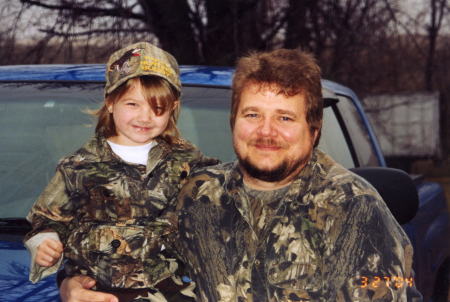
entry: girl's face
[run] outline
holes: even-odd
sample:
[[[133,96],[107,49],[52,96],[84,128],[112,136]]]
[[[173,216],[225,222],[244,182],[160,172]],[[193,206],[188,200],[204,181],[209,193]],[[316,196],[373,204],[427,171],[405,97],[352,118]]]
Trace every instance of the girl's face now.
[[[139,81],[134,81],[126,92],[113,104],[107,105],[108,111],[112,113],[117,135],[109,138],[114,143],[122,145],[132,146],[143,145],[149,143],[155,138],[164,132],[167,127],[170,116],[173,109],[167,110],[162,114],[158,116],[153,111],[149,103],[143,94],[143,90]]]

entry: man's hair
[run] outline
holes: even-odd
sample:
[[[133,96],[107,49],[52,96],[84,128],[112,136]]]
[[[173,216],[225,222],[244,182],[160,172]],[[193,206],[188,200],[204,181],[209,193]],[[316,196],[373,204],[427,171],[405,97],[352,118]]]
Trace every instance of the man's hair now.
[[[175,102],[179,102],[180,94],[168,81],[160,77],[154,76],[141,76],[128,80],[106,96],[102,107],[94,113],[99,118],[95,130],[96,134],[107,138],[112,137],[117,135],[117,133],[112,114],[108,110],[108,105],[115,104],[130,88],[135,82],[140,82],[144,96],[150,105],[154,113],[158,116],[162,115],[168,110],[172,110],[167,127],[159,137],[171,144],[179,140],[180,138],[180,133],[176,125],[180,110],[180,106],[175,106]]]
[[[279,49],[266,52],[255,52],[239,59],[237,65],[232,84],[232,100],[230,120],[230,124],[232,129],[234,128],[235,120],[240,101],[241,95],[247,85],[254,84],[266,87],[275,92],[289,97],[301,94],[305,96],[306,104],[306,118],[312,134],[315,129],[319,132],[314,146],[318,144],[322,122],[323,110],[323,104],[321,86],[321,71],[314,58],[311,54],[297,50],[291,49]]]

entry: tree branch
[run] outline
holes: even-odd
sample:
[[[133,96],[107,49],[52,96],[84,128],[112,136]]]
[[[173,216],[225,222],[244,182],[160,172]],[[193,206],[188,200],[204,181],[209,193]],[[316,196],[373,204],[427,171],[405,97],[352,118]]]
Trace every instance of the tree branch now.
[[[137,28],[129,29],[118,29],[114,28],[116,29],[102,30],[93,30],[82,32],[69,33],[67,32],[59,32],[52,29],[40,29],[39,31],[50,35],[62,37],[67,37],[84,36],[96,34],[115,33],[119,32],[123,33],[130,32],[134,33],[138,32],[142,33],[146,33],[149,31],[146,29],[135,29]]]
[[[74,12],[74,14],[90,16],[92,15],[97,16],[105,16],[114,17],[129,18],[139,20],[145,20],[145,15],[141,14],[134,13],[129,9],[120,5],[118,5],[110,9],[105,8],[101,8],[93,6],[82,7],[75,4],[68,4],[68,2],[63,2],[66,4],[55,5],[44,3],[40,1],[34,0],[21,0],[22,3],[43,8],[50,10],[54,10],[61,11],[65,10]]]

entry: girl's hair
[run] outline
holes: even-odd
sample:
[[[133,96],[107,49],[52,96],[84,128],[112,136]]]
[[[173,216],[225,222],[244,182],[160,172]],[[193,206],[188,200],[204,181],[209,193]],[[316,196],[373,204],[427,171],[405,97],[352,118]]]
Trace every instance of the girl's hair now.
[[[154,113],[158,116],[164,114],[167,110],[171,110],[169,121],[167,127],[159,137],[163,139],[171,145],[180,139],[180,134],[176,125],[180,110],[179,99],[181,94],[166,80],[157,76],[150,76],[146,75],[129,79],[105,97],[104,103],[100,109],[93,113],[99,118],[95,130],[96,134],[107,138],[112,137],[117,135],[117,133],[112,114],[108,110],[108,105],[115,104],[130,88],[134,84],[139,82],[143,90],[143,94],[150,105]]]

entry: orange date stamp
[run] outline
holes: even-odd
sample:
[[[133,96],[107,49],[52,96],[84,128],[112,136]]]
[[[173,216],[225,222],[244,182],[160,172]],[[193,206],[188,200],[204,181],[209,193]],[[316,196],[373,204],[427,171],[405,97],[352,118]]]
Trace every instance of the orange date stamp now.
[[[412,287],[414,284],[414,278],[412,277],[409,278],[396,276],[361,276],[357,282],[357,286],[361,288],[377,288],[383,286],[396,289],[399,289],[403,287]]]

